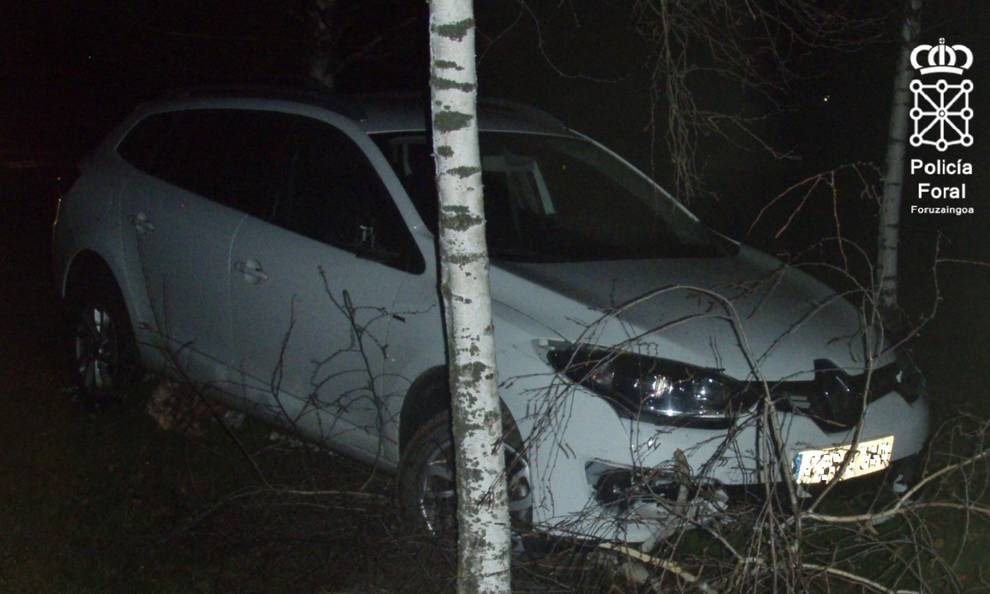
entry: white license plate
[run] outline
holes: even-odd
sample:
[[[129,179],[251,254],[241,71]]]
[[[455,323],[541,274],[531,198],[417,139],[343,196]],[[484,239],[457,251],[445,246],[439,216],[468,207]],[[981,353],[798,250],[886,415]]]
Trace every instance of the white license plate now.
[[[822,484],[833,480],[850,448],[849,444],[817,450],[805,450],[795,456],[794,469],[796,482],[800,484]],[[894,439],[893,435],[869,441],[859,442],[839,480],[844,480],[869,474],[887,468],[891,461]]]

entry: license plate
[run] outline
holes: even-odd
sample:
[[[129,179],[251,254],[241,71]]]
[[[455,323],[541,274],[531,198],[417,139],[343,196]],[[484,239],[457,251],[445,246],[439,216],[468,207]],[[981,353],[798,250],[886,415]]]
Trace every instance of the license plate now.
[[[832,481],[850,449],[849,444],[817,450],[805,450],[795,455],[794,468],[796,482],[800,484],[820,484]],[[891,461],[894,439],[893,435],[869,441],[859,442],[839,480],[844,480],[869,474],[887,468]]]

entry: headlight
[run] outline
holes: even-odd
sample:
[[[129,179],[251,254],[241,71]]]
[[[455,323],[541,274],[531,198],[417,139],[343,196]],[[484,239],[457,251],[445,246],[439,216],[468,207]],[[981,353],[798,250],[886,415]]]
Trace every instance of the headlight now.
[[[550,350],[547,356],[550,363],[561,374],[605,398],[624,417],[668,423],[726,427],[740,408],[752,404],[752,399],[746,397],[745,384],[722,376],[717,371],[638,354],[587,345],[572,345]]]

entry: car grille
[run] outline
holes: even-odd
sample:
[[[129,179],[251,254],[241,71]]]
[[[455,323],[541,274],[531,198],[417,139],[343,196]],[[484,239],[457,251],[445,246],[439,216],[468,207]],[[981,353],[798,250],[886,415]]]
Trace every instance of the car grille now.
[[[874,369],[867,385],[867,374],[849,375],[828,360],[815,360],[815,380],[770,382],[769,386],[774,404],[777,410],[799,414],[809,417],[826,433],[848,430],[857,424],[862,416],[864,404],[863,392],[867,393],[865,403],[869,403],[899,388],[897,363]],[[750,384],[750,388],[758,393],[762,388],[757,384]]]

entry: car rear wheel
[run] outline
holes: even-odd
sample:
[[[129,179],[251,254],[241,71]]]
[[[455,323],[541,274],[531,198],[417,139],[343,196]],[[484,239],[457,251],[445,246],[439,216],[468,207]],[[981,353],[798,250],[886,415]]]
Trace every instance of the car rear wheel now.
[[[405,519],[415,528],[426,532],[441,541],[456,542],[457,530],[456,508],[457,500],[454,451],[449,412],[445,411],[435,417],[421,427],[411,439],[404,454],[399,476],[399,496]],[[509,428],[504,444],[510,517],[512,524],[512,537],[514,553],[523,553],[525,536],[531,528],[533,505],[532,489],[528,463],[523,453],[522,443],[517,431]]]
[[[121,298],[109,291],[94,291],[80,299],[74,310],[74,327],[73,344],[74,374],[81,401],[89,408],[102,408],[121,395],[121,391],[135,378],[138,367],[137,349],[129,318]]]

